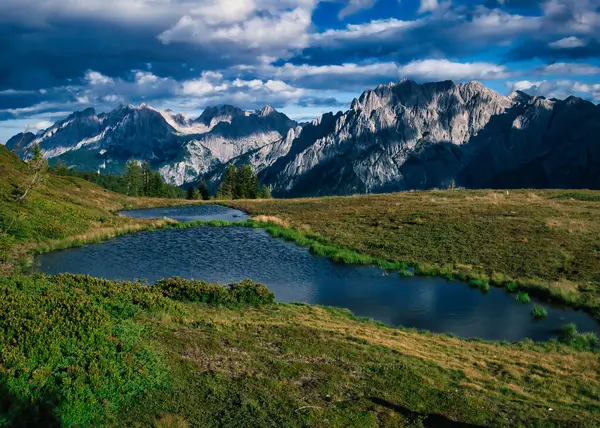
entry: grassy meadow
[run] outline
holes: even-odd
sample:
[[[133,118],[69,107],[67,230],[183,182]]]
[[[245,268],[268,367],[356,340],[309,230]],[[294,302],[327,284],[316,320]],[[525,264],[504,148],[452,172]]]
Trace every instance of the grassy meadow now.
[[[355,317],[347,310],[303,305],[273,303],[273,296],[265,287],[246,281],[231,288],[180,279],[163,280],[151,287],[74,275],[40,276],[3,277],[0,281],[0,426],[125,426],[129,427],[242,426],[320,426],[324,427],[431,426],[597,426],[600,422],[600,364],[597,353],[591,352],[584,336],[569,328],[562,342],[506,344],[470,341],[390,327]]]
[[[20,274],[23,262],[36,253],[88,243],[144,229],[233,226],[226,222],[178,223],[166,220],[137,220],[114,215],[119,209],[187,203],[179,200],[135,199],[109,192],[81,179],[50,176],[21,204],[14,199],[27,175],[26,165],[0,145],[0,427],[43,426],[204,427],[208,426],[427,427],[592,427],[600,425],[600,361],[596,338],[567,325],[556,340],[543,343],[491,343],[392,327],[353,316],[348,310],[298,304],[274,304],[274,297],[265,287],[247,280],[231,287],[170,278],[151,286],[72,275],[45,276]],[[502,284],[520,299],[529,299],[528,291],[539,289],[592,309],[598,307],[598,245],[600,193],[555,191],[488,192],[455,191],[298,200],[230,201],[226,203],[257,215],[254,219],[237,226],[265,228],[274,237],[291,240],[315,253],[343,263],[373,264],[411,274],[438,274],[470,281],[470,285],[484,290],[492,284]],[[543,308],[532,307],[532,317],[544,317]]]

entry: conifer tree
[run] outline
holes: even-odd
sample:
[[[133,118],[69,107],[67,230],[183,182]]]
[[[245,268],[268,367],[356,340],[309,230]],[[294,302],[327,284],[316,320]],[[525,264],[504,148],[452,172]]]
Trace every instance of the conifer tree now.
[[[142,176],[142,189],[143,187],[142,194],[145,196],[160,196],[153,193],[151,186],[153,173],[151,169],[148,161],[144,161],[141,168]]]
[[[266,193],[261,188],[257,175],[251,165],[245,165],[239,168],[234,165],[228,165],[216,195],[218,199],[256,199]],[[270,198],[270,190],[266,192]]]
[[[127,187],[127,194],[131,196],[141,196],[143,189],[143,183],[142,170],[139,165],[137,161],[132,159],[127,163],[126,168],[125,179]]]
[[[217,192],[217,199],[235,199],[236,194],[233,192],[236,186],[237,178],[237,168],[233,165],[228,165],[227,167],[222,181]]]
[[[202,179],[199,184],[198,190],[202,199],[205,200],[209,200],[210,198],[210,194],[208,186],[205,180],[203,179]]]
[[[261,199],[268,199],[272,198],[271,191],[269,187],[265,185],[263,185],[261,189],[260,196]]]
[[[189,184],[187,190],[187,194],[186,198],[189,200],[197,199],[195,197],[195,190],[192,184]]]

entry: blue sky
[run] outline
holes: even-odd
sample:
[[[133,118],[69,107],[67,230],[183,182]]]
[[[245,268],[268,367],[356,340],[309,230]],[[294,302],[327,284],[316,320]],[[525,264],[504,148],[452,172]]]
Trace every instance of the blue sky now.
[[[0,142],[30,126],[32,130],[43,128],[73,112],[92,106],[103,112],[124,104],[148,103],[154,107],[197,115],[207,106],[227,103],[251,110],[268,103],[297,120],[311,119],[324,112],[347,109],[351,100],[365,90],[380,84],[407,78],[421,82],[451,79],[459,82],[478,80],[504,95],[518,88],[532,94],[561,98],[573,94],[600,103],[600,0],[485,0],[481,2],[451,0],[43,0],[1,0],[0,5]]]

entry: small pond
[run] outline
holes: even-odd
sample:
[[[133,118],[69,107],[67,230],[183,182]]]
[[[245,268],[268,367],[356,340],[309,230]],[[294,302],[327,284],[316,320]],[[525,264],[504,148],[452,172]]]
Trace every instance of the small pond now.
[[[289,242],[273,238],[263,230],[240,227],[197,227],[193,228],[142,232],[117,238],[101,243],[44,254],[36,258],[35,269],[48,274],[69,272],[119,280],[144,280],[152,283],[162,278],[176,276],[226,284],[248,278],[266,284],[280,302],[299,302],[348,308],[358,315],[372,318],[393,326],[399,325],[443,333],[452,333],[460,337],[515,341],[524,339],[545,340],[557,335],[559,329],[566,323],[575,323],[580,331],[600,332],[600,324],[586,313],[543,303],[548,312],[547,318],[536,320],[531,315],[532,304],[524,305],[517,303],[513,295],[492,287],[486,295],[464,284],[433,277],[403,277],[371,267],[338,265],[325,258],[313,256],[307,250]],[[182,220],[246,218],[243,213],[214,205],[203,205],[127,212],[122,213],[139,217],[169,217]]]

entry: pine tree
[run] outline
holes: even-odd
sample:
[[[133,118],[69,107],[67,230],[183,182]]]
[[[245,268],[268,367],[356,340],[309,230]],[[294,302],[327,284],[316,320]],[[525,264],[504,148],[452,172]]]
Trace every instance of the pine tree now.
[[[218,189],[217,194],[217,199],[236,199],[236,188],[237,188],[236,184],[238,180],[237,177],[238,176],[237,169],[234,165],[228,165],[225,172],[223,179]]]
[[[144,161],[141,168],[142,174],[142,180],[143,184],[142,187],[142,194],[145,196],[160,196],[153,193],[151,187],[153,173],[151,169],[148,161]]]
[[[191,200],[195,199],[195,190],[192,184],[189,184],[187,190],[187,197],[185,197],[189,200]]]
[[[203,179],[202,179],[199,184],[198,190],[202,199],[205,200],[209,200],[210,198],[210,194],[208,186],[205,180]]]
[[[269,187],[265,185],[263,185],[261,189],[260,196],[261,199],[268,199],[272,198],[271,191]]]
[[[150,181],[150,195],[156,197],[167,197],[166,187],[167,187],[162,178],[158,172],[152,173]]]
[[[127,187],[127,194],[131,196],[140,196],[143,190],[143,183],[142,170],[139,165],[138,162],[132,159],[127,163],[126,167],[125,180]]]
[[[255,173],[250,165],[245,165],[238,169],[237,176],[237,188],[239,189],[236,196],[235,193],[233,197],[237,196],[237,198],[254,199],[258,196],[259,185],[258,180]]]
[[[245,165],[239,168],[233,165],[228,165],[223,178],[216,195],[218,199],[257,199],[261,194],[261,190],[258,178],[251,165]]]

